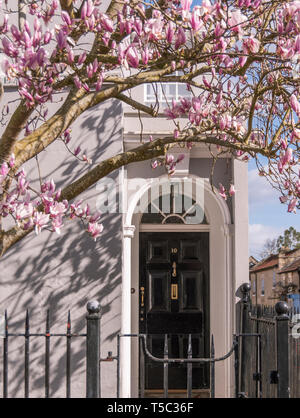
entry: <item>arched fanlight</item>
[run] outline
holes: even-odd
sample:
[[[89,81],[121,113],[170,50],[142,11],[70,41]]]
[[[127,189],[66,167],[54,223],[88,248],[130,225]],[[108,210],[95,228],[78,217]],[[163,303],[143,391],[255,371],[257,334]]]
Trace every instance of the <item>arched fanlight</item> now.
[[[141,223],[146,224],[206,224],[208,223],[206,219],[203,207],[198,204],[194,199],[184,193],[184,189],[181,193],[177,192],[182,188],[176,188],[176,184],[171,184],[169,193],[165,194],[163,192],[163,188],[160,188],[158,196],[151,200],[151,193],[148,194],[149,202],[142,216]]]

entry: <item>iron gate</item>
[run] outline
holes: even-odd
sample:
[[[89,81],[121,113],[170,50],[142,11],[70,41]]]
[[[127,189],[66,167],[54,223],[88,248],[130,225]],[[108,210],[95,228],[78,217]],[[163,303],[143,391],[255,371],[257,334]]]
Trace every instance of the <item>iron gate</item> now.
[[[226,360],[228,358],[233,354],[237,352],[236,348],[237,340],[235,339],[228,353],[220,357],[215,357],[214,337],[211,338],[211,358],[193,358],[192,349],[192,334],[188,335],[187,358],[169,358],[168,353],[168,334],[165,334],[164,339],[164,353],[163,358],[155,357],[150,351],[147,345],[147,334],[118,334],[117,355],[113,357],[111,352],[109,352],[107,358],[100,359],[103,361],[117,361],[117,397],[120,398],[120,342],[121,338],[138,338],[140,342],[140,346],[143,353],[142,358],[148,357],[152,361],[158,363],[163,364],[163,390],[164,398],[168,398],[169,394],[169,382],[168,373],[170,364],[178,364],[187,366],[187,377],[186,388],[187,398],[192,398],[192,387],[193,365],[202,364],[210,364],[210,397],[215,398],[215,363]],[[140,387],[139,394],[141,398],[144,398],[145,380],[144,369],[143,364],[141,364],[140,371]]]

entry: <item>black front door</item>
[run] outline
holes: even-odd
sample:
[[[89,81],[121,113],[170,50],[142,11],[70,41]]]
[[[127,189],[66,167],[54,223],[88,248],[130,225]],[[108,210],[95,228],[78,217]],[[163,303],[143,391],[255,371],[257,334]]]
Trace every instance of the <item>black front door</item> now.
[[[188,232],[180,233],[173,232],[169,233],[140,233],[140,300],[139,319],[140,333],[147,333],[147,345],[154,356],[163,358],[164,342],[164,335],[168,333],[168,353],[170,358],[187,358],[188,335],[192,333],[192,345],[193,357],[209,357],[209,234],[205,232],[193,233]],[[152,361],[146,356],[140,364],[144,367],[145,389],[163,389],[163,365]],[[186,389],[186,381],[187,369],[186,364],[169,365],[169,389]],[[208,365],[193,364],[193,389],[208,388],[209,383]]]

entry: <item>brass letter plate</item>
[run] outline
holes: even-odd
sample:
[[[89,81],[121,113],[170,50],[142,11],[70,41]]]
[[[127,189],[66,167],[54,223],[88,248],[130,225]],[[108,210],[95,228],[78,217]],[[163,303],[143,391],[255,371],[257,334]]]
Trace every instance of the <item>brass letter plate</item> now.
[[[177,300],[178,298],[178,285],[176,284],[171,284],[171,299],[173,300]]]

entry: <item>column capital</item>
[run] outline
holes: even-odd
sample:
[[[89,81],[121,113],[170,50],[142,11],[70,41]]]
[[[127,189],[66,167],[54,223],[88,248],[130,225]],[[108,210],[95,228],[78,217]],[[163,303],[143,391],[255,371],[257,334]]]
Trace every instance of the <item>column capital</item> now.
[[[136,228],[134,225],[124,225],[123,228],[123,234],[124,238],[132,238],[134,237],[134,233]]]

